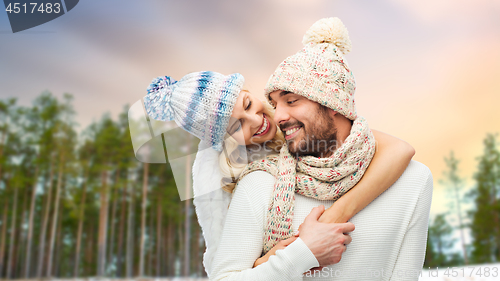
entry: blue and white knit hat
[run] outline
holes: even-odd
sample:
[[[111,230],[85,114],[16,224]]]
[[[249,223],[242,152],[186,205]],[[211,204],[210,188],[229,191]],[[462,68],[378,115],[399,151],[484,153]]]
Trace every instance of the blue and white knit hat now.
[[[197,137],[202,141],[216,150],[221,151],[225,133],[235,104],[244,84],[244,79],[242,75],[237,73],[226,76],[216,72],[204,71],[191,73],[186,75],[177,81],[168,76],[159,77],[154,79],[147,90],[148,94],[144,98],[144,104],[148,115],[155,120],[166,121],[174,120],[183,129]]]

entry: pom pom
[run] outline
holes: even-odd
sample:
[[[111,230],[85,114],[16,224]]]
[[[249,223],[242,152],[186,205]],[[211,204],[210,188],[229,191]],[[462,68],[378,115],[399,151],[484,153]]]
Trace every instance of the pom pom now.
[[[177,81],[172,78],[173,77],[166,76],[161,76],[154,79],[153,79],[151,83],[147,89],[147,93],[150,94],[154,92],[156,92],[168,86],[175,84]]]
[[[168,76],[161,76],[163,77],[158,77],[153,80],[147,89],[147,94],[144,98],[144,104],[148,115],[152,118],[156,120],[163,121],[170,121],[174,119],[174,112],[171,106],[172,87],[177,81]]]
[[[311,26],[304,36],[302,43],[305,45],[312,42],[317,44],[322,43],[329,43],[333,44],[338,47],[343,54],[346,54],[351,51],[351,42],[348,35],[348,31],[340,19],[336,17],[326,18],[319,20]]]

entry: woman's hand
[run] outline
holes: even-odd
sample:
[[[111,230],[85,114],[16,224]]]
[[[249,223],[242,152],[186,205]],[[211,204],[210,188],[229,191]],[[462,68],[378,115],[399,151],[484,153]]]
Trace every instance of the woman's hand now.
[[[319,222],[326,223],[346,223],[353,215],[351,209],[344,205],[344,201],[339,201],[341,202],[336,202],[329,208],[325,210],[325,211],[318,220]],[[299,229],[300,231],[300,226]]]
[[[299,235],[298,231],[295,235],[287,239],[283,240],[282,240],[277,244],[263,256],[256,260],[253,266],[254,267],[256,267],[261,264],[267,262],[269,258],[273,255],[275,255],[276,250],[280,250],[285,248],[297,239]]]

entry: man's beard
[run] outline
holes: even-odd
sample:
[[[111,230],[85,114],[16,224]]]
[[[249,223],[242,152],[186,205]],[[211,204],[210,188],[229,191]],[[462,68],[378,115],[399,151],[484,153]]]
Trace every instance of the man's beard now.
[[[318,113],[314,118],[315,122],[309,125],[307,130],[303,122],[298,121],[293,124],[288,124],[286,123],[281,126],[284,128],[299,125],[303,129],[304,137],[300,139],[294,139],[287,141],[290,153],[299,156],[303,156],[308,155],[323,158],[329,157],[334,152],[337,147],[337,129],[334,121],[329,115],[328,111],[329,109],[320,105]]]

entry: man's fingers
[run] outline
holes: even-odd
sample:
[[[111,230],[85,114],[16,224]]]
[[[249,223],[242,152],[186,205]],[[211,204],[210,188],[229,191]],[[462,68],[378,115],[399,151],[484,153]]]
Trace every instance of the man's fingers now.
[[[310,220],[312,220],[317,221],[324,211],[325,210],[323,205],[321,205],[317,207],[314,207],[305,219],[304,222]]]
[[[344,222],[341,226],[342,233],[348,233],[354,231],[355,227],[353,223],[349,222],[345,223]]]
[[[344,241],[344,245],[347,245],[351,243],[352,241],[352,237],[348,235],[344,235],[345,240]]]

